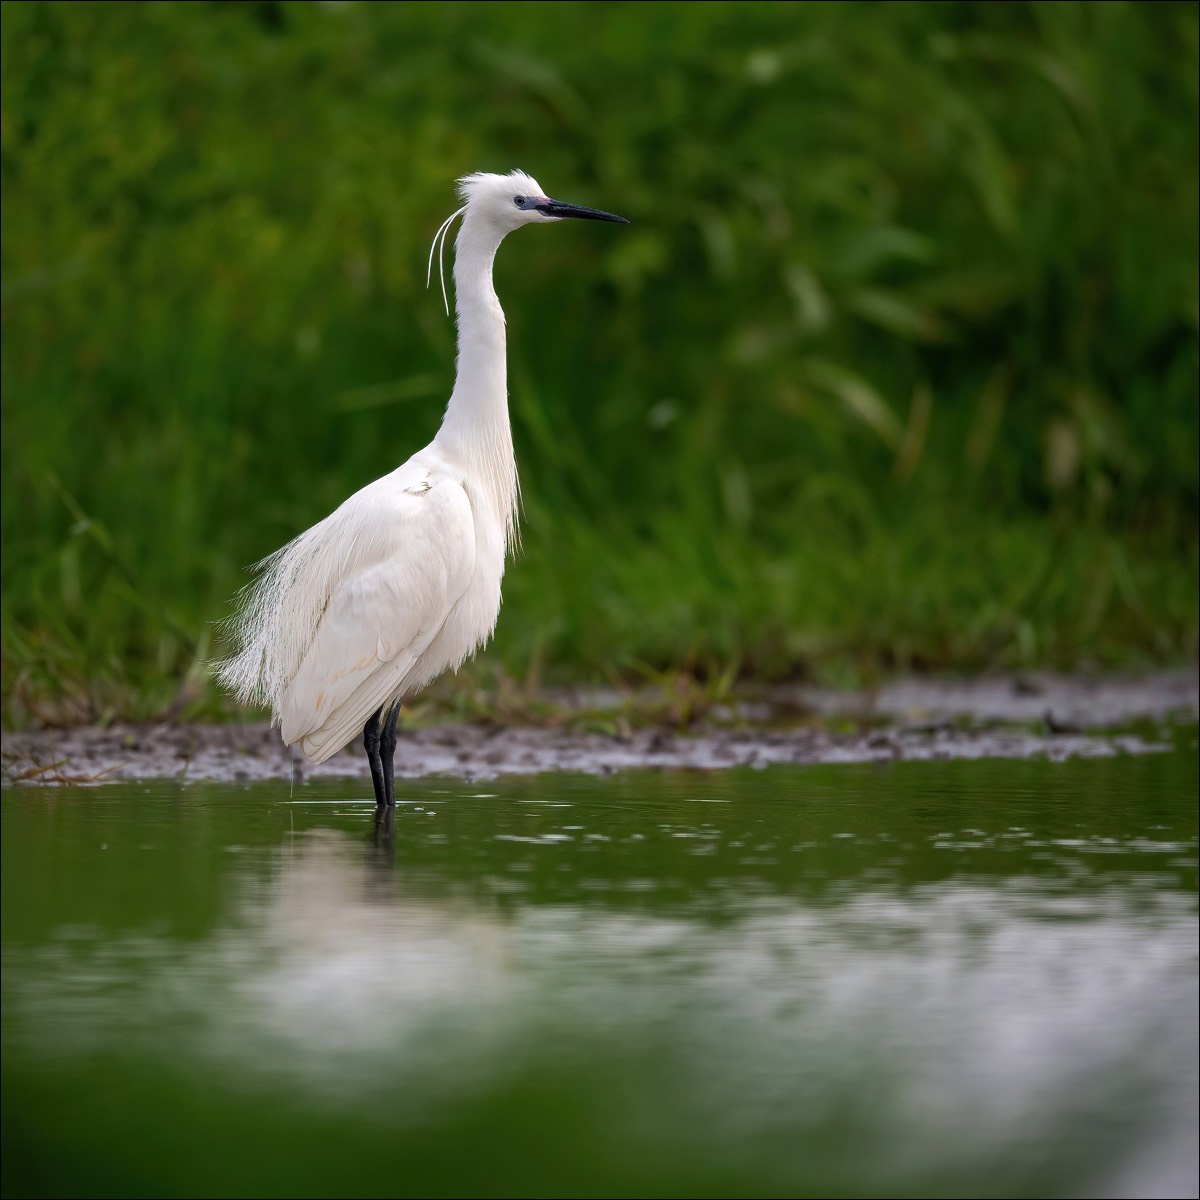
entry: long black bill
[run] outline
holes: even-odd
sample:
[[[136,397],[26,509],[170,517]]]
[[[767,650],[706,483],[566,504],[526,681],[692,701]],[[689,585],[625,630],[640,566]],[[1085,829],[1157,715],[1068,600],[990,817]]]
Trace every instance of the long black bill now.
[[[627,219],[604,211],[548,199],[536,206],[538,211],[548,216],[564,218],[574,218],[600,220],[619,223],[629,223]]]

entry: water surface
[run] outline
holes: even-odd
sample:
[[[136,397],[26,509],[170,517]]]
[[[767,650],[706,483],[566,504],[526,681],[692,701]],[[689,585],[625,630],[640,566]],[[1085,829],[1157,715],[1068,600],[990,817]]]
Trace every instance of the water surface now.
[[[376,834],[362,783],[8,790],[2,795],[4,1192],[44,1195],[1191,1195],[1197,1190],[1197,776],[1194,734],[1172,754],[1067,762],[973,762],[521,778],[480,786],[439,779],[404,785],[393,838]]]

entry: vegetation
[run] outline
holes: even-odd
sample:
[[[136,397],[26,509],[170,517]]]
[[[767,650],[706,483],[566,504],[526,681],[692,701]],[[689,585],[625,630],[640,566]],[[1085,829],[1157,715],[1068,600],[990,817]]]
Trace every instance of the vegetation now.
[[[896,670],[1147,664],[1197,655],[1198,9],[1196,4],[569,3],[4,3],[2,44],[3,324],[3,710],[6,724],[221,711],[202,667],[243,570],[432,437],[453,377],[453,326],[423,279],[429,237],[455,203],[451,181],[468,170],[527,168],[555,195],[626,214],[634,224],[607,237],[581,226],[515,236],[501,251],[497,284],[509,312],[511,403],[524,488],[524,553],[510,566],[498,638],[467,680],[636,679],[656,672],[853,681]]]

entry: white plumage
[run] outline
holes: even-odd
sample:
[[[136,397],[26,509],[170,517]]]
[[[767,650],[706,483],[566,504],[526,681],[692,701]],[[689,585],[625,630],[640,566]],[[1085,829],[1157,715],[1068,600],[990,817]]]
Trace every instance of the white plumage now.
[[[458,327],[457,379],[437,436],[400,467],[356,492],[334,512],[260,564],[259,578],[240,594],[238,611],[228,624],[236,652],[217,667],[220,679],[241,701],[269,705],[285,743],[300,746],[312,762],[324,762],[365,728],[378,804],[393,803],[391,768],[395,715],[401,698],[458,666],[490,637],[498,618],[506,553],[515,539],[519,488],[507,405],[505,321],[492,281],[492,263],[501,240],[520,225],[572,217],[624,221],[610,214],[550,200],[532,177],[516,170],[508,175],[474,174],[460,180],[462,225],[456,241],[454,273]],[[378,752],[371,749],[382,722],[387,786],[381,793]]]

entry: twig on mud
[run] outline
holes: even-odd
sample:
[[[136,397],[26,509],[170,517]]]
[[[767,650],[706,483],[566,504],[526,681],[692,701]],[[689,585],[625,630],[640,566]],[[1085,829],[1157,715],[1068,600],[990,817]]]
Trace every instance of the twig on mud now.
[[[64,759],[54,763],[31,767],[11,778],[14,783],[36,779],[40,782],[67,784],[85,784],[98,782],[111,773],[129,765],[132,760],[126,760],[112,765],[90,775],[64,773],[59,770],[68,760]]]
[[[33,766],[22,772],[13,776],[13,781],[18,782],[27,780],[57,769],[65,764],[67,760],[63,759],[55,763],[39,766]]]

